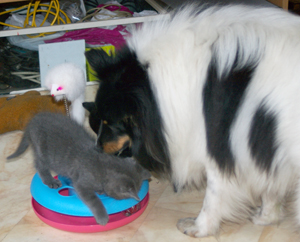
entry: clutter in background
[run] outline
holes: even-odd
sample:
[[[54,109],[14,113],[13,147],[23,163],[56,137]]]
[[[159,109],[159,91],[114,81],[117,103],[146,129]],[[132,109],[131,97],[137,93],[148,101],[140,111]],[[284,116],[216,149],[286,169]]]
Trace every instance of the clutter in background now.
[[[45,33],[26,35],[9,36],[0,40],[0,51],[2,54],[0,57],[0,94],[8,93],[14,90],[40,87],[40,76],[38,51],[40,44],[71,41],[84,39],[87,48],[105,47],[117,49],[124,44],[126,39],[130,34],[130,29],[131,25],[119,25],[99,28],[80,29],[71,31],[62,31],[54,33]],[[135,17],[158,14],[149,7],[144,12],[144,1],[134,1],[130,0],[116,1],[88,0],[51,0],[47,3],[32,0],[30,3],[16,8],[7,9],[7,5],[5,5],[6,9],[0,8],[0,25],[4,30],[17,28],[47,26],[80,22],[97,21],[130,17]],[[89,81],[96,78],[88,72]],[[90,10],[87,13],[86,9]]]
[[[123,26],[118,26],[111,30],[110,29],[94,28],[76,30],[67,32],[62,36],[55,39],[49,40],[45,40],[45,43],[51,43],[68,41],[84,39],[88,47],[97,46],[113,45],[117,48],[125,43],[124,35],[125,35],[129,34],[125,27]],[[123,33],[125,34],[120,34]]]
[[[37,1],[32,0],[29,4],[13,9],[0,13],[2,15],[7,13],[11,13],[10,17],[6,19],[5,23],[1,22],[0,23],[5,26],[4,29],[12,29],[19,28],[17,29],[32,27],[50,26],[60,24],[72,23],[70,19],[66,14],[60,7],[60,2],[57,0],[51,0],[49,4],[44,4]],[[14,45],[27,49],[38,51],[38,45],[44,43],[44,40],[56,38],[64,34],[63,32],[57,33],[50,32],[48,33],[41,33],[33,35],[24,35],[12,36],[8,37],[9,42]],[[26,10],[26,14],[21,14],[17,12],[24,9]]]
[[[0,91],[3,93],[7,93],[15,89],[32,88],[36,88],[40,86],[40,78],[33,73],[39,73],[39,59],[37,51],[33,51],[15,46],[8,42],[7,38],[0,38],[0,53],[1,51],[0,60]],[[31,73],[30,76],[23,73]],[[34,80],[32,79],[35,75]]]
[[[137,17],[150,16],[155,15],[158,13],[152,10],[144,10],[140,12],[135,12],[133,15],[133,17]]]
[[[99,5],[94,8],[88,10],[88,14],[87,14],[82,0],[51,0],[49,4],[41,4],[38,0],[33,4],[34,0],[31,0],[31,3],[18,8],[5,11],[0,13],[0,16],[11,12],[11,16],[5,22],[0,22],[6,29],[30,27],[44,26],[48,26],[56,24],[63,24],[75,22],[99,21],[103,20],[124,18],[125,17],[155,15],[156,11],[142,11],[139,13],[134,13],[128,8],[115,1],[110,1]],[[11,44],[30,50],[38,50],[38,45],[45,43],[49,43],[61,41],[67,41],[81,39],[85,39],[87,43],[94,46],[113,45],[120,45],[129,34],[129,30],[126,25],[122,27],[116,26],[111,26],[107,28],[94,28],[86,30],[84,29],[66,32],[50,33],[41,33],[37,35],[21,35],[7,37]],[[17,12],[27,8],[26,14],[21,14]],[[96,43],[96,36],[98,36],[98,43]],[[101,29],[109,29],[106,31]]]
[[[64,12],[65,12],[67,16],[68,16],[72,23],[74,23],[82,19],[86,14],[86,10],[84,5],[83,0],[59,0],[60,5],[60,9]]]
[[[129,35],[129,31],[127,26],[119,25],[117,26],[113,26],[98,28],[81,29],[67,32],[63,36],[53,39],[49,40],[45,40],[45,43],[52,43],[56,42],[76,40],[80,39],[84,39],[88,47],[99,46],[112,45],[117,48],[123,45],[127,36]],[[121,5],[116,1],[110,1],[105,4],[101,4],[96,7],[89,10],[88,12],[94,12],[91,14],[87,14],[87,16],[78,22],[93,21],[98,21],[112,19],[116,19],[126,17],[131,17],[134,13],[129,10],[128,8]]]
[[[113,19],[117,19],[127,17],[132,17],[133,13],[128,8],[123,6],[116,1],[110,1],[105,4],[101,4],[96,7],[89,10],[88,9],[87,16],[86,16],[78,22],[93,21],[97,21]]]
[[[33,35],[21,35],[11,36],[7,37],[7,38],[11,44],[26,49],[36,51],[38,51],[38,45],[46,43],[43,41],[50,39],[56,38],[61,36],[65,33],[63,32],[59,32],[55,33],[49,33],[45,34],[45,33],[37,35],[31,36]],[[12,14],[12,15],[7,21],[8,23],[8,21],[14,26],[22,26],[23,22],[26,20],[26,16],[18,14]],[[45,17],[40,14],[35,18],[35,24],[39,25],[38,26],[42,25],[44,18]],[[43,25],[44,26],[50,26],[50,23],[46,21]],[[11,25],[9,28],[13,28]]]
[[[62,24],[71,23],[69,18],[64,11],[60,10],[60,5],[58,0],[51,0],[49,4],[40,3],[40,1],[31,0],[29,4],[22,6],[18,8],[5,11],[0,13],[2,15],[8,13],[14,13],[14,15],[18,15],[14,18],[18,19],[19,13],[15,13],[21,10],[26,9],[26,15],[23,15],[24,18],[20,21],[16,21],[15,24],[9,21],[9,18],[5,23],[1,22],[0,23],[1,24],[10,28],[18,28],[18,29],[30,27],[47,26],[58,24]],[[33,36],[27,35],[31,38],[40,37],[44,37],[44,36],[53,33],[42,33]],[[36,21],[38,19],[42,20],[40,22]]]

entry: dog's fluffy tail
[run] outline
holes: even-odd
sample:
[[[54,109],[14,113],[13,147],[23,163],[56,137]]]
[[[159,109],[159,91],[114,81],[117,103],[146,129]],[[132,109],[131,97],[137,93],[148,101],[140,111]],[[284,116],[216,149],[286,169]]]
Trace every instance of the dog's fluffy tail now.
[[[25,152],[29,146],[30,144],[30,140],[28,130],[25,130],[24,134],[20,143],[17,149],[14,153],[7,157],[7,160],[12,159],[19,156]]]

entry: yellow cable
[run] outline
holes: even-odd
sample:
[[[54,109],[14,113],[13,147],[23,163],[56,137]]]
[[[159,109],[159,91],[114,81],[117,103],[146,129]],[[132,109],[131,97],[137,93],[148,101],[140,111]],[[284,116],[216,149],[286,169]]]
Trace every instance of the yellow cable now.
[[[21,9],[26,8],[29,6],[27,5],[23,5],[23,6],[16,8],[12,10],[8,10],[0,13],[0,15],[1,15],[12,12],[13,11],[17,11]]]
[[[60,10],[60,5],[58,0],[53,3],[56,5],[56,9]],[[57,11],[57,13],[53,21],[53,25],[54,23],[59,16],[59,12],[61,11]],[[58,19],[58,23],[59,25],[59,21]]]
[[[10,10],[4,11],[0,13],[0,15],[1,15],[18,11],[22,9],[27,8],[27,12],[23,27],[17,26],[16,26],[2,22],[0,22],[0,25],[2,25],[14,28],[20,29],[30,27],[37,27],[36,22],[36,14],[38,13],[45,12],[46,14],[40,26],[43,26],[49,16],[49,14],[54,15],[54,18],[50,24],[51,26],[55,24],[55,23],[60,24],[60,23],[67,24],[65,23],[70,24],[71,22],[69,18],[65,12],[60,9],[59,1],[57,0],[51,0],[49,4],[42,4],[41,5],[40,0],[31,0],[29,4]],[[44,36],[47,34],[52,34],[56,32],[50,32],[48,33],[41,33],[37,35],[33,36],[31,35],[27,35],[28,37],[33,38]],[[32,15],[31,26],[29,23],[29,17],[31,17]],[[37,9],[40,7],[46,7],[47,9],[48,10],[41,9]],[[61,17],[60,18],[60,13],[65,17],[66,21]],[[33,11],[29,11],[32,9],[33,7]],[[54,9],[54,12],[51,10]],[[32,3],[35,2],[34,4]]]
[[[28,4],[26,17],[24,21],[24,27],[26,27],[28,22],[30,22],[28,20],[29,18],[30,10],[32,6],[32,2],[31,0],[29,4]]]
[[[48,34],[53,34],[56,32],[48,32],[46,33],[42,33],[35,35],[26,35],[30,38],[35,38],[41,36],[45,36],[45,34],[50,35]],[[64,25],[65,23],[65,22],[60,16],[59,19]],[[47,10],[40,10],[37,12],[47,12]],[[49,12],[50,14],[55,15],[55,13],[53,12]]]
[[[47,19],[51,10],[52,7],[54,3],[54,1],[52,1],[51,0],[50,5],[47,11],[43,21],[41,24],[42,27],[43,25]],[[55,22],[56,21],[52,22],[51,24]]]

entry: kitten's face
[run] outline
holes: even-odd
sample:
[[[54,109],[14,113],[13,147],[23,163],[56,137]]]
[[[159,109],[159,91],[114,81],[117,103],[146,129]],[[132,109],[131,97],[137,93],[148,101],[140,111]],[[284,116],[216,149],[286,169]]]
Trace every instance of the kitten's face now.
[[[139,201],[138,193],[141,187],[143,180],[149,179],[151,176],[150,172],[145,169],[132,158],[124,158],[119,161],[121,165],[121,170],[120,168],[118,172],[115,168],[107,171],[108,181],[104,187],[104,191],[107,195],[116,199],[120,199],[133,198]]]
[[[119,200],[129,198],[133,198],[139,201],[140,201],[140,198],[138,197],[138,193],[141,186],[142,181],[141,180],[135,181],[130,177],[125,175],[124,174],[122,178],[117,178],[112,182],[108,182],[110,183],[106,185],[105,189],[105,193],[109,196]]]

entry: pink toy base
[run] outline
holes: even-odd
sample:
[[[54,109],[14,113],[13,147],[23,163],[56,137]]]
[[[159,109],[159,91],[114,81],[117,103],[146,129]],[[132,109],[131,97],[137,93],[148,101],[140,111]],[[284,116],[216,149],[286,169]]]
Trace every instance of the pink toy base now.
[[[42,221],[51,226],[58,229],[67,231],[72,232],[83,233],[87,233],[100,232],[114,229],[125,225],[131,222],[139,217],[143,213],[146,208],[149,201],[149,192],[144,199],[132,208],[118,213],[109,215],[109,222],[104,226],[97,224],[94,217],[83,217],[66,215],[55,212],[44,207],[38,203],[32,198],[32,206],[36,214]]]

